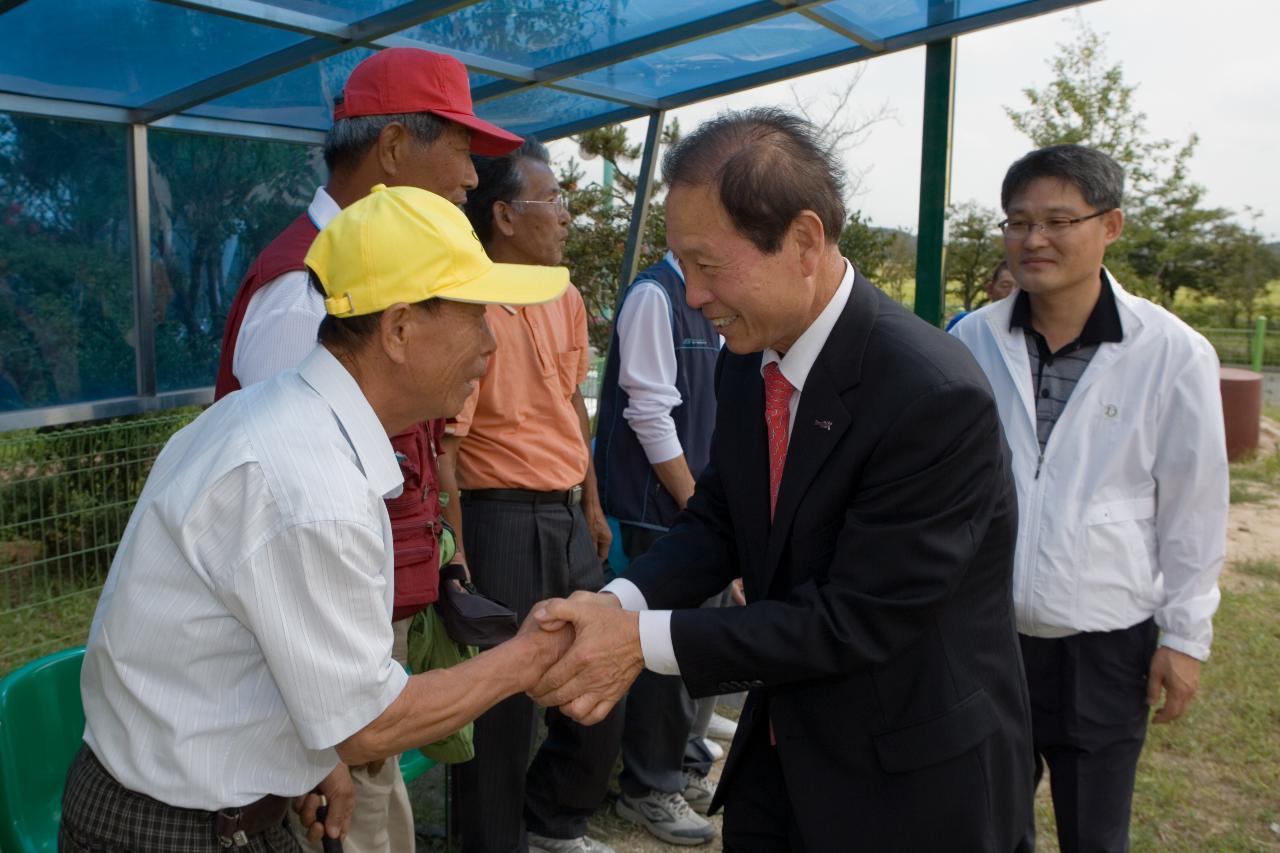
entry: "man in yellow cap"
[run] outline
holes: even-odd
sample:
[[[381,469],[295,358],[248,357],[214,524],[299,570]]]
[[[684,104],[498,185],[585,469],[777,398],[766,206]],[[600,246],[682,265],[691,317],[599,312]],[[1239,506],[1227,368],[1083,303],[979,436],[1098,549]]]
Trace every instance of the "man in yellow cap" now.
[[[413,187],[378,188],[340,213],[318,237],[305,259],[327,310],[317,345],[298,367],[218,402],[168,442],[152,470],[118,550],[91,628],[82,675],[86,741],[67,777],[60,834],[61,850],[199,851],[300,849],[285,821],[291,798],[312,838],[343,835],[353,807],[348,766],[376,761],[452,733],[499,700],[529,688],[561,651],[567,636],[530,631],[453,669],[408,676],[392,658],[393,547],[385,499],[399,494],[403,480],[389,438],[414,422],[456,414],[482,375],[496,344],[485,320],[485,303],[532,304],[555,298],[567,287],[567,270],[491,263],[465,218],[447,199]],[[317,822],[314,790],[329,798],[329,818]]]
[[[326,313],[322,296],[309,286],[304,258],[317,234],[340,210],[366,195],[374,184],[416,186],[461,204],[477,183],[470,152],[500,154],[519,146],[522,139],[476,117],[471,106],[467,68],[456,58],[416,48],[398,47],[379,50],[354,68],[337,100],[323,152],[330,175],[304,212],[255,259],[228,310],[214,399],[267,379],[282,370],[298,366],[315,345],[316,331]],[[441,481],[436,458],[446,424],[440,419],[412,424],[391,439],[405,479],[404,494],[388,503],[395,539],[395,593],[392,613],[397,661],[406,662],[408,625],[414,615],[438,600],[440,580],[441,491],[454,491],[453,483]],[[353,775],[359,804],[345,853],[397,853],[414,845],[413,817],[408,794],[394,760],[358,769]],[[319,846],[303,844],[318,853]]]

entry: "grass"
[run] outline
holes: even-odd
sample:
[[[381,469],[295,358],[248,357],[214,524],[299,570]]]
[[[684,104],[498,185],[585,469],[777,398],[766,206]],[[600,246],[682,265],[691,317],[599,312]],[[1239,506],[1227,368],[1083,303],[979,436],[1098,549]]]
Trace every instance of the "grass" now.
[[[1234,569],[1265,580],[1261,588],[1244,593],[1225,592],[1216,618],[1213,658],[1203,667],[1200,691],[1185,717],[1167,726],[1151,726],[1138,772],[1131,830],[1133,851],[1221,851],[1227,853],[1280,849],[1280,837],[1271,827],[1280,817],[1280,670],[1280,565],[1274,559],[1238,564]],[[1043,789],[1037,803],[1038,851],[1057,852],[1049,800]]]

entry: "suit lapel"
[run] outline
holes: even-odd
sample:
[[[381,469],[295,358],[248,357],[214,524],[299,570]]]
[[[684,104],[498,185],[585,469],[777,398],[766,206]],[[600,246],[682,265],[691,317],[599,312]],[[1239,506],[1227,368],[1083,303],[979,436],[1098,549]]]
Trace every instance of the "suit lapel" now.
[[[842,396],[860,381],[863,355],[871,329],[878,313],[877,292],[861,274],[856,274],[848,301],[805,381],[793,426],[775,513],[770,529],[764,589],[768,589],[782,559],[789,532],[802,498],[854,420]],[[761,389],[760,418],[763,432],[763,393]],[[765,466],[767,513],[767,452]]]

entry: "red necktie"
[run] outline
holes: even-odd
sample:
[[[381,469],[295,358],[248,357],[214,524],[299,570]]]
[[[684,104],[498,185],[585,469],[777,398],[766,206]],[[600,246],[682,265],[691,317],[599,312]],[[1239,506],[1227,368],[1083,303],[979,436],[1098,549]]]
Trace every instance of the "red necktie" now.
[[[794,388],[782,374],[777,363],[773,362],[764,367],[765,407],[765,417],[768,435],[770,487],[770,517],[773,518],[785,463],[788,443],[789,405]]]

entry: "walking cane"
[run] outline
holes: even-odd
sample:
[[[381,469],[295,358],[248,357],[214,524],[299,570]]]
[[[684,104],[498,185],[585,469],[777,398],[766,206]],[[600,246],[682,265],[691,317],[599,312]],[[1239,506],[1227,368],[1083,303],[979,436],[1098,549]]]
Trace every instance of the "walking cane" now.
[[[321,842],[324,853],[343,853],[343,845],[340,838],[332,838],[323,833]],[[327,798],[321,794],[321,805],[317,808],[316,815],[316,819],[323,825],[327,817],[328,809]]]

